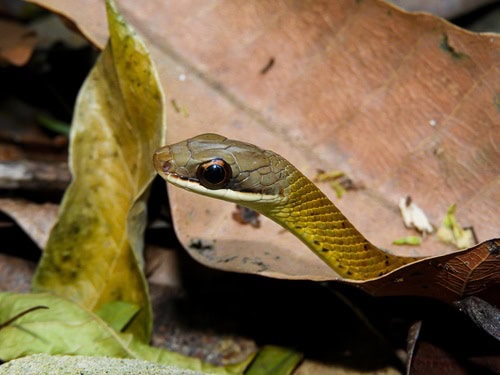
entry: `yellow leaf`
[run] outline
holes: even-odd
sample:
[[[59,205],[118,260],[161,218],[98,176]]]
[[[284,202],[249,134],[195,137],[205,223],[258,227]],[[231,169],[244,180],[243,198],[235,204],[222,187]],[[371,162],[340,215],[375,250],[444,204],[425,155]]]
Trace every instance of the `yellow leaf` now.
[[[142,270],[143,234],[146,222],[146,203],[150,184],[155,175],[151,160],[154,150],[165,142],[165,117],[163,105],[163,94],[159,85],[156,71],[144,43],[118,13],[112,1],[107,1],[110,40],[80,91],[71,128],[70,163],[73,180],[63,199],[58,220],[52,232],[34,279],[33,289],[37,291],[50,291],[73,300],[94,311],[109,302],[122,301],[139,306],[140,310],[126,330],[144,342],[149,340],[152,323],[152,317],[146,282]]]

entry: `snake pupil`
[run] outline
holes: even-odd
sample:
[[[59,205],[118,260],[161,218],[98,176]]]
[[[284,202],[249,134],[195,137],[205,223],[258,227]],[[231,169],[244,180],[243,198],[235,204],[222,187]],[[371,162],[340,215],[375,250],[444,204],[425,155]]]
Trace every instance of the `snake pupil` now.
[[[201,184],[205,187],[209,189],[217,189],[224,188],[232,176],[231,169],[225,161],[221,159],[215,159],[202,164],[198,168],[197,172],[197,176]]]
[[[206,168],[204,172],[204,178],[209,182],[214,184],[218,184],[219,182],[223,181],[225,177],[225,173],[224,169],[220,166],[215,164]]]

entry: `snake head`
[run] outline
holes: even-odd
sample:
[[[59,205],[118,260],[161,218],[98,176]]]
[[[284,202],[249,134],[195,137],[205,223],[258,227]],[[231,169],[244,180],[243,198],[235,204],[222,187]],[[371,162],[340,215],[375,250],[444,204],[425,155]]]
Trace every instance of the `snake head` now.
[[[283,198],[285,190],[289,188],[287,177],[289,163],[285,159],[274,153],[243,142],[232,140],[216,134],[203,134],[193,138],[161,148],[154,154],[154,165],[160,176],[173,185],[205,195],[241,204],[245,201],[249,207],[251,203],[275,201]]]

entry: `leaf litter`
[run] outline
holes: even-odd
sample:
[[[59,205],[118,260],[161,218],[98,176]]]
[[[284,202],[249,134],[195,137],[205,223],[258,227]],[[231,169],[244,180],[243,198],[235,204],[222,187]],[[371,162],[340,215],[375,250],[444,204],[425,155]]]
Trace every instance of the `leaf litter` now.
[[[442,263],[443,268],[446,268],[444,269],[450,270],[454,269],[453,266],[454,265],[449,265],[446,263],[444,263],[444,266]],[[490,240],[489,246],[492,248],[494,247],[494,244],[492,245]],[[398,282],[400,282],[402,278],[400,278]]]

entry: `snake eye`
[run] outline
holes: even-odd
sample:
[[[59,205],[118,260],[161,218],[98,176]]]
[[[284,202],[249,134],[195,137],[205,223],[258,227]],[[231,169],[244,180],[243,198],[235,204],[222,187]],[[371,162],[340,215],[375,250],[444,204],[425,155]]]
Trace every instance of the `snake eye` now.
[[[224,188],[231,178],[232,174],[231,168],[224,160],[220,159],[215,159],[204,163],[199,166],[197,170],[197,177],[201,184],[205,187],[212,190]]]

